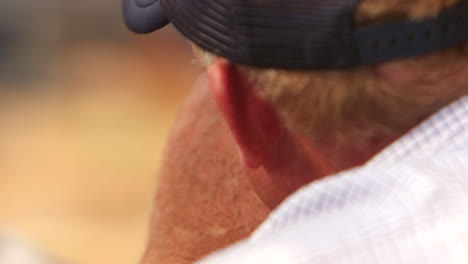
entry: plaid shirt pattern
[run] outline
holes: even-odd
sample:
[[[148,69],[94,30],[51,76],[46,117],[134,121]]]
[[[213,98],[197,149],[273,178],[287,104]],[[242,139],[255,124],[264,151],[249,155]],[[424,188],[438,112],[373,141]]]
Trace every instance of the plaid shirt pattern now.
[[[468,264],[468,95],[442,110],[387,148],[365,165],[307,185],[291,196],[247,239],[207,257],[197,264],[332,264],[365,264],[369,263],[386,264],[451,264]]]

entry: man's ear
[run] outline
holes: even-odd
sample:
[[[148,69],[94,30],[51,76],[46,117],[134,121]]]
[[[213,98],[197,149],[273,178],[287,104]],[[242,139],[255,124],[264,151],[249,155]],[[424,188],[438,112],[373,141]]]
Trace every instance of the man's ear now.
[[[237,67],[230,62],[223,59],[219,59],[210,65],[209,74],[209,78],[210,84],[215,100],[220,111],[231,131],[236,141],[246,166],[253,169],[274,161],[276,154],[276,148],[283,134],[284,127],[275,110],[271,105],[259,96],[254,83],[249,82],[247,77],[239,71]]]

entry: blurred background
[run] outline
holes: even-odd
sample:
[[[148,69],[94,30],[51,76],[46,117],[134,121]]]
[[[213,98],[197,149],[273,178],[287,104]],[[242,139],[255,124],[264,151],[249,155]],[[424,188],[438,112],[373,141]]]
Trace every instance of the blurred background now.
[[[66,263],[87,264],[120,264],[137,263],[143,251],[146,240],[150,209],[159,161],[166,137],[183,98],[190,88],[198,70],[194,63],[189,45],[170,27],[153,34],[142,36],[131,34],[123,25],[119,0],[86,0],[72,1],[50,0],[0,0],[0,234],[7,233]]]

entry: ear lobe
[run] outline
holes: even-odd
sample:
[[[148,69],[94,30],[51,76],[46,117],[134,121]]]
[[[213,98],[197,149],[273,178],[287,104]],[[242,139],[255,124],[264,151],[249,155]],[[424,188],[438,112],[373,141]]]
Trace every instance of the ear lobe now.
[[[226,60],[220,59],[212,64],[209,70],[209,78],[210,84],[215,100],[220,111],[228,125],[237,143],[243,158],[245,164],[250,168],[257,168],[267,163],[273,162],[276,156],[276,147],[283,134],[283,125],[276,112],[270,105],[257,94],[254,84],[248,82],[247,78],[240,73],[235,65]]]

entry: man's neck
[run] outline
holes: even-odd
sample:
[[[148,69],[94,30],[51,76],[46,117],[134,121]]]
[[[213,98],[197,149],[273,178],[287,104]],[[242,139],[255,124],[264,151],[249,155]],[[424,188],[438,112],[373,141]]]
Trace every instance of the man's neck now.
[[[278,205],[287,197],[300,188],[308,184],[322,179],[328,176],[333,175],[345,170],[362,165],[368,161],[390,144],[404,134],[403,132],[395,135],[379,134],[375,133],[367,138],[350,138],[346,139],[342,137],[339,139],[331,137],[316,144],[309,140],[303,137],[293,133],[286,133],[277,147],[275,160],[274,158],[271,163],[264,165],[261,169],[248,173],[253,187],[261,198],[270,208],[274,208]]]

